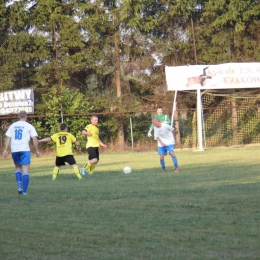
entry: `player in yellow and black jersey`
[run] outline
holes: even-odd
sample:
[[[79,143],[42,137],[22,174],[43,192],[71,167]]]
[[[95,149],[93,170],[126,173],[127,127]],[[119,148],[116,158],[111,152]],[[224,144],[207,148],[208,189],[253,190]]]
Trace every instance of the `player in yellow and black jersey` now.
[[[54,134],[50,137],[48,137],[38,140],[39,143],[44,142],[52,141],[56,143],[56,157],[55,166],[53,170],[53,180],[56,180],[57,176],[59,172],[60,166],[65,165],[65,163],[67,163],[72,166],[73,169],[79,180],[83,180],[78,167],[74,158],[72,148],[72,143],[78,146],[81,144],[76,140],[75,136],[68,132],[68,127],[66,124],[62,123],[60,127],[60,132]]]
[[[93,173],[99,160],[99,147],[101,146],[105,148],[107,148],[107,146],[100,140],[99,135],[99,130],[97,126],[98,122],[98,117],[96,116],[91,116],[91,124],[87,125],[83,131],[81,133],[87,137],[87,144],[86,146],[89,157],[88,155],[89,162],[81,169],[81,173],[84,175],[87,171],[89,175],[90,174],[94,174]]]

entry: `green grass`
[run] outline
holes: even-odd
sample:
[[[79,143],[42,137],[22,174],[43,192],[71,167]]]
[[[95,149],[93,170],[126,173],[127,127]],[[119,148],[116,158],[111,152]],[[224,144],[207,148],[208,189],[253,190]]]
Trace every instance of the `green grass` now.
[[[154,259],[158,260],[171,259],[260,259],[260,200],[259,147],[242,147],[241,148],[213,149],[202,152],[186,151],[176,151],[180,168],[180,173],[173,173],[173,165],[169,156],[165,157],[167,169],[165,173],[160,169],[157,152],[141,153],[101,154],[99,163],[93,176],[86,176],[84,181],[79,181],[69,166],[62,167],[56,182],[51,180],[55,156],[33,157],[30,174],[29,196],[17,195],[12,159],[1,159],[0,180],[1,195],[0,200],[0,259],[16,259],[27,260],[37,259],[55,260],[106,259],[117,260]],[[78,165],[83,166],[86,161],[86,155],[75,155]],[[133,170],[132,174],[126,175],[122,173],[123,166],[131,166]]]

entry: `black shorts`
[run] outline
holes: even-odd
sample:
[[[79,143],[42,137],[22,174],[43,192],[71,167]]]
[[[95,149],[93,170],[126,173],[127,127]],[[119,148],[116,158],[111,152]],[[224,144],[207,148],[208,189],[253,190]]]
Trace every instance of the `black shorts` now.
[[[97,147],[90,147],[86,149],[88,150],[87,151],[89,155],[88,158],[89,160],[96,159],[96,157],[99,161],[99,148]]]
[[[72,165],[76,164],[76,163],[75,159],[73,155],[66,155],[68,156],[58,157],[57,155],[56,159],[56,163],[55,161],[56,166],[60,166],[65,165],[65,161],[66,162],[70,165]]]

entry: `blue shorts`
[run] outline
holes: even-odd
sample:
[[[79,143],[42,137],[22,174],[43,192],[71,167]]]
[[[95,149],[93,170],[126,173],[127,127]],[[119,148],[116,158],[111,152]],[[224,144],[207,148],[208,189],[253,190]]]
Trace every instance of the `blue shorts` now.
[[[14,163],[15,164],[22,165],[26,165],[30,164],[31,160],[30,159],[30,151],[22,151],[18,152],[14,152],[13,151],[12,156]]]
[[[159,147],[158,148],[158,154],[161,155],[165,155],[168,151],[169,153],[174,152],[174,145],[167,145],[169,146]]]

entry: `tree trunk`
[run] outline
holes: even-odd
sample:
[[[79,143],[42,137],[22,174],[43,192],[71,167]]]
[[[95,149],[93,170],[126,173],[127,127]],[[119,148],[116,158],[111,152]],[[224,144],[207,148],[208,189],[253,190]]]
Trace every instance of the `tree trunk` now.
[[[117,98],[119,98],[120,102],[122,102],[121,97],[122,99],[121,86],[121,80],[120,61],[119,42],[119,32],[115,34],[115,54],[116,58],[115,67],[116,87],[117,91]],[[121,115],[119,115],[119,121],[118,136],[117,143],[119,150],[124,150],[124,125],[123,116]]]

